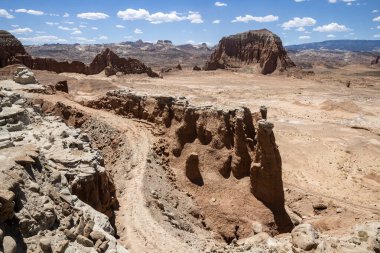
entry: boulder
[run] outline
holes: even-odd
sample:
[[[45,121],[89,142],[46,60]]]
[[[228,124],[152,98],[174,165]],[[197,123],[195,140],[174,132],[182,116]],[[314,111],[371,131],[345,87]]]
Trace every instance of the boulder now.
[[[94,243],[89,239],[81,235],[78,235],[76,239],[77,242],[82,245],[86,247],[93,247],[94,245]]]
[[[15,253],[17,249],[17,244],[15,240],[11,237],[9,236],[5,236],[3,240],[3,249],[4,253]]]
[[[221,38],[217,47],[210,57],[209,61],[206,61],[205,70],[212,70],[228,68],[238,68],[247,65],[254,65],[258,68],[259,72],[265,75],[270,74],[277,70],[282,71],[295,65],[292,60],[288,57],[287,53],[283,46],[280,38],[269,30],[264,29],[260,30],[253,30]]]
[[[68,89],[68,85],[66,80],[62,81],[60,81],[56,83],[54,87],[56,91],[60,91],[62,92],[69,93]]]
[[[294,247],[307,251],[311,250],[317,247],[318,243],[317,239],[319,238],[318,232],[316,230],[311,224],[301,224],[294,228],[291,233],[292,239],[292,243]]]
[[[193,69],[193,71],[201,71],[201,68],[197,66],[194,66]]]
[[[18,67],[13,77],[13,80],[18,83],[21,84],[36,84],[37,82],[33,72],[28,69],[24,67]]]

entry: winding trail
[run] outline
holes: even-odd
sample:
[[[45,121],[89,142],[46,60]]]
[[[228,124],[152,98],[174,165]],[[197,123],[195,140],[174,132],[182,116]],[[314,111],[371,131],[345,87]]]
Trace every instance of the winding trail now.
[[[123,155],[113,164],[106,165],[106,168],[113,172],[115,186],[117,190],[117,196],[120,206],[118,211],[116,211],[116,226],[118,230],[119,242],[127,248],[132,253],[148,252],[152,253],[157,252],[197,252],[184,242],[163,228],[152,215],[150,210],[147,206],[146,198],[144,194],[145,189],[150,186],[144,185],[144,177],[147,169],[154,165],[148,164],[147,159],[153,161],[154,157],[151,153],[153,141],[153,136],[150,129],[150,125],[137,120],[129,119],[116,115],[111,112],[89,108],[81,105],[60,94],[54,96],[30,94],[24,94],[29,97],[38,98],[53,104],[59,102],[76,109],[80,111],[85,115],[102,122],[117,130],[121,133],[124,140],[124,145],[118,148],[129,152],[122,152]]]

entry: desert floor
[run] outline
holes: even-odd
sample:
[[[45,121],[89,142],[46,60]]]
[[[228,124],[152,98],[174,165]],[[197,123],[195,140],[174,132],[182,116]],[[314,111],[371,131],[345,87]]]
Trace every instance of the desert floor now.
[[[246,106],[256,113],[262,105],[268,106],[268,120],[274,123],[276,140],[281,153],[283,165],[283,176],[288,207],[304,219],[314,224],[323,231],[338,233],[363,220],[379,220],[380,210],[380,71],[363,66],[350,66],[338,69],[315,68],[316,75],[299,79],[277,75],[265,76],[248,73],[226,71],[196,72],[190,70],[174,71],[166,74],[163,79],[154,79],[139,75],[106,78],[103,74],[92,76],[65,73],[59,75],[36,70],[36,75],[44,84],[55,83],[57,79],[68,80],[70,93],[75,101],[91,99],[104,94],[111,89],[127,88],[152,94],[161,94],[186,97],[194,105],[215,104],[231,106]],[[329,206],[328,210],[318,213],[313,208],[313,204],[323,203]]]

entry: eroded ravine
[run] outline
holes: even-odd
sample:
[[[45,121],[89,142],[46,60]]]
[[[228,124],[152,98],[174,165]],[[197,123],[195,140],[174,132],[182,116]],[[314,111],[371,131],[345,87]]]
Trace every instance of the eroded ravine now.
[[[144,177],[148,168],[147,164],[147,160],[153,161],[154,157],[151,152],[153,143],[153,138],[147,124],[121,117],[105,111],[88,108],[74,102],[65,97],[48,96],[40,95],[36,98],[45,102],[45,111],[60,115],[69,124],[78,126],[78,122],[83,130],[89,134],[94,142],[100,149],[103,148],[102,153],[106,161],[106,166],[113,176],[114,181],[117,191],[116,195],[119,203],[119,208],[115,211],[116,217],[115,224],[117,229],[120,242],[133,252],[183,252],[197,252],[188,245],[174,237],[163,228],[151,214],[147,204],[145,193]],[[105,126],[118,132],[119,136],[111,135],[107,136],[107,133],[102,133]],[[107,138],[111,138],[110,142],[117,143],[115,150],[102,144]],[[98,126],[103,124],[103,128]]]

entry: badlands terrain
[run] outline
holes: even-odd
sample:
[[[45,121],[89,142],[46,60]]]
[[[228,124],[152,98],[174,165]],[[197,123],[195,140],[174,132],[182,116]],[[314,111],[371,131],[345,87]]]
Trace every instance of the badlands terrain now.
[[[240,48],[242,58],[229,54],[229,46],[222,41],[209,59],[217,68],[212,71],[193,71],[193,65],[184,66],[182,70],[176,68],[178,62],[174,61],[171,71],[160,72],[159,68],[149,68],[135,61],[121,60],[108,51],[98,52],[95,58],[66,71],[59,71],[65,64],[32,57],[41,57],[24,51],[10,59],[15,64],[4,64],[0,70],[1,125],[0,140],[0,232],[1,252],[10,252],[380,252],[380,69],[378,64],[349,64],[332,68],[323,64],[313,65],[312,72],[295,68],[291,57],[286,54],[278,37],[260,29],[232,37],[238,41],[246,36],[254,41],[269,38],[270,43],[252,53],[248,47]],[[151,78],[156,71],[161,78]],[[230,67],[238,61],[240,67]]]

